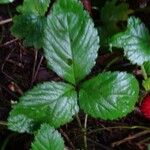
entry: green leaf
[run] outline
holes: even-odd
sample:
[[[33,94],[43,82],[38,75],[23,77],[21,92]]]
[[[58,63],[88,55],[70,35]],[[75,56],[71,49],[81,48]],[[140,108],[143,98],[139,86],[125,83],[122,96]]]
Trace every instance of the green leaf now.
[[[144,63],[144,67],[146,71],[147,75],[150,75],[150,61],[148,61]]]
[[[49,6],[50,0],[24,0],[23,5],[18,7],[17,6],[17,11],[24,14],[28,13],[32,13],[40,16],[44,16]]]
[[[24,115],[20,114],[20,116],[18,113],[18,115],[11,117],[8,118],[8,128],[11,130],[15,131],[19,131],[21,133],[28,132],[28,133],[32,132],[34,127],[33,120],[29,118],[28,118]]]
[[[0,4],[10,3],[14,1],[15,0],[0,0]]]
[[[116,5],[117,1],[118,0],[112,0],[110,1],[106,1],[106,2],[104,6],[101,10],[101,18],[102,24],[101,28],[102,28],[100,32],[101,33],[102,41],[101,39],[101,44],[105,45],[109,43],[106,42],[108,42],[108,38],[109,38],[113,35],[121,31],[122,30],[120,26],[118,26],[118,23],[121,22],[126,21],[128,19],[128,15],[133,11],[129,9],[129,5],[128,4],[124,2],[117,4]]]
[[[21,14],[14,17],[13,20],[13,25],[11,29],[13,35],[16,37],[24,40],[24,45],[27,46],[33,46],[37,49],[39,49],[43,47],[44,30],[45,30],[47,24],[47,20],[45,16],[45,14],[49,5],[50,1],[51,0],[44,0],[46,1],[40,0],[25,0],[22,6],[19,6],[17,9],[20,14],[21,12]]]
[[[143,80],[142,84],[144,88],[146,91],[150,91],[150,78],[149,78],[145,80]]]
[[[22,14],[24,15],[19,15],[14,17],[13,20],[13,26],[11,30],[13,35],[18,38],[23,39],[24,39],[24,45],[27,46],[33,46],[37,49],[42,47],[43,45],[44,30],[46,26],[46,18],[44,17],[37,16],[33,14]]]
[[[141,21],[140,19],[134,17],[130,17],[128,21],[128,25],[126,31],[122,32],[118,34],[117,34],[111,38],[110,42],[110,46],[118,47],[119,48],[123,48],[124,50],[124,52],[128,59],[134,64],[142,65],[145,62],[150,60],[150,37],[148,29],[145,26]]]
[[[34,127],[44,122],[48,123],[52,126],[57,128],[58,127],[67,123],[71,121],[74,114],[75,115],[78,111],[77,98],[77,94],[73,86],[61,82],[55,83],[57,82],[45,82],[45,83],[37,85],[32,89],[27,92],[26,92],[24,96],[20,97],[19,102],[19,103],[15,105],[10,113],[9,120],[8,118],[9,125],[9,129],[15,130],[20,132],[20,129],[22,126],[18,128],[18,126],[22,124],[21,123],[15,124],[17,119],[19,120],[20,114],[22,117],[22,115],[26,117],[25,123],[26,122],[30,122],[27,120],[32,120],[33,124],[34,122]],[[21,117],[22,121],[24,118],[22,119]]]
[[[110,120],[120,118],[126,115],[133,110],[135,104],[138,99],[139,87],[137,80],[131,75],[124,72],[115,72],[113,73],[109,72],[105,72],[82,84],[80,88],[79,99],[80,107],[88,114],[96,118],[100,118],[105,120],[110,119]]]
[[[39,129],[34,141],[32,144],[32,150],[63,150],[64,148],[64,143],[63,139],[59,133],[53,128],[47,124],[42,124],[40,129]]]
[[[93,21],[91,19],[89,15],[86,11],[83,10],[83,7],[81,3],[77,0],[58,0],[56,4],[54,5],[51,13],[48,17],[48,25],[46,31],[44,51],[48,62],[48,66],[60,76],[69,82],[76,84],[86,76],[91,70],[91,69],[95,64],[95,60],[97,56],[97,52],[99,48],[99,39],[97,31],[94,27]]]

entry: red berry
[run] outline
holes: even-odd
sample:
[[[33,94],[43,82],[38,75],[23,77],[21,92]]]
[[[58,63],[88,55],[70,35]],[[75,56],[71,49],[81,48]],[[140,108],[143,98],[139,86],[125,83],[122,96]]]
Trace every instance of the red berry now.
[[[141,104],[140,109],[143,114],[146,118],[150,119],[150,95],[149,95],[145,97]]]

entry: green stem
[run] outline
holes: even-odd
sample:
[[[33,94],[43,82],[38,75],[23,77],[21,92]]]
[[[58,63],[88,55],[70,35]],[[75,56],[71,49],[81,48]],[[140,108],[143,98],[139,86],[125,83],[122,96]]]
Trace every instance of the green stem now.
[[[106,66],[103,71],[104,72],[114,63],[118,61],[118,60],[121,58],[117,57],[115,58],[109,62]]]
[[[141,68],[143,76],[145,80],[149,78],[148,77],[146,71],[143,64],[142,66],[141,64]]]
[[[80,128],[83,129],[80,119],[77,113],[76,115],[76,119]]]

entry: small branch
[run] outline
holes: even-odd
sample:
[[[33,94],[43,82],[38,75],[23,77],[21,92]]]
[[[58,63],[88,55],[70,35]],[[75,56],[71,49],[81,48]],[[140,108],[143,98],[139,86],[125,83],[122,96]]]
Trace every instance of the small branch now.
[[[16,39],[11,40],[5,43],[0,45],[0,47],[3,47],[11,44],[19,40],[19,39],[16,38]]]
[[[128,136],[130,137],[125,138],[122,140],[112,143],[112,147],[117,146],[130,140],[132,140],[146,134],[150,133],[150,130],[145,130],[143,131],[138,133],[133,135],[134,136]]]
[[[103,72],[104,72],[113,64],[117,62],[117,61],[121,58],[117,57],[115,58],[107,64],[108,65],[104,68]]]
[[[69,138],[67,134],[61,129],[60,130],[61,134],[65,137],[66,141],[69,143],[73,150],[77,150],[76,149],[72,142]]]
[[[88,149],[87,140],[87,124],[88,116],[87,113],[85,117],[84,128],[84,149],[87,150]]]
[[[150,128],[149,127],[141,126],[117,126],[113,127],[108,127],[100,128],[93,130],[89,132],[88,131],[88,135],[101,131],[105,130],[116,129],[130,129],[128,130],[138,129],[149,130],[150,132]]]
[[[4,20],[0,21],[0,26],[8,23],[12,22],[12,18],[11,18]]]
[[[3,121],[0,121],[0,125],[5,126],[7,126],[7,122]]]
[[[80,119],[77,113],[76,115],[76,119],[80,128],[83,129]]]
[[[35,54],[33,68],[32,74],[31,87],[34,81],[35,72],[37,60],[38,55],[38,51],[36,50],[35,49]]]
[[[39,71],[41,65],[43,60],[44,56],[41,56],[41,58],[38,65],[34,75],[32,83],[34,83],[35,80]]]

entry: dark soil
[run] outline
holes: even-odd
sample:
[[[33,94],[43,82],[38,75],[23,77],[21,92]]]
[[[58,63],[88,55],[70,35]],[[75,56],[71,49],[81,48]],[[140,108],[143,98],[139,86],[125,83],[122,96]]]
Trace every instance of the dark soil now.
[[[34,85],[40,82],[47,81],[58,81],[62,80],[52,71],[47,69],[46,59],[43,59],[42,50],[37,52],[32,48],[25,48],[20,40],[16,39],[11,35],[10,30],[12,23],[10,22],[0,27],[0,39],[2,34],[2,39],[0,45],[0,146],[1,150],[30,150],[30,145],[33,140],[33,136],[29,134],[23,134],[15,133],[11,131],[7,130],[7,126],[4,125],[7,120],[8,115],[11,108],[11,103],[17,101],[19,96],[20,96]],[[116,121],[107,121],[99,120],[88,117],[87,127],[88,149],[91,150],[146,150],[147,146],[150,142],[150,133],[148,129],[150,124],[150,121],[144,118],[141,114],[138,109],[138,103],[135,110],[135,111],[130,114],[124,118]],[[142,77],[140,73],[139,68],[130,64],[127,60],[123,58],[123,55],[121,51],[117,51],[112,53],[105,51],[102,49],[100,50],[96,65],[93,69],[91,73],[87,78],[89,78],[97,74],[105,69],[110,70],[118,70],[127,71],[133,73],[137,78],[141,82]],[[83,134],[77,123],[75,118],[74,121],[61,128],[60,131],[64,137],[66,146],[71,149],[73,144],[77,149],[81,149],[83,145]],[[147,3],[146,4],[148,9],[145,11],[137,11],[136,15],[140,17],[144,22],[149,29],[150,27],[150,20],[149,16],[150,12],[150,8],[149,1],[143,0],[132,0],[128,2],[133,9],[138,9],[140,5]],[[0,5],[0,21],[5,20],[9,18],[15,14],[15,7],[21,2],[19,0],[10,5]],[[84,120],[85,114],[82,112],[80,112],[81,123],[84,124]],[[111,62],[115,57],[118,57],[117,61],[108,67],[107,64]],[[98,17],[98,13],[93,11],[94,15],[93,17]],[[96,0],[92,2],[94,6]],[[69,138],[69,142],[66,136],[66,134]]]

